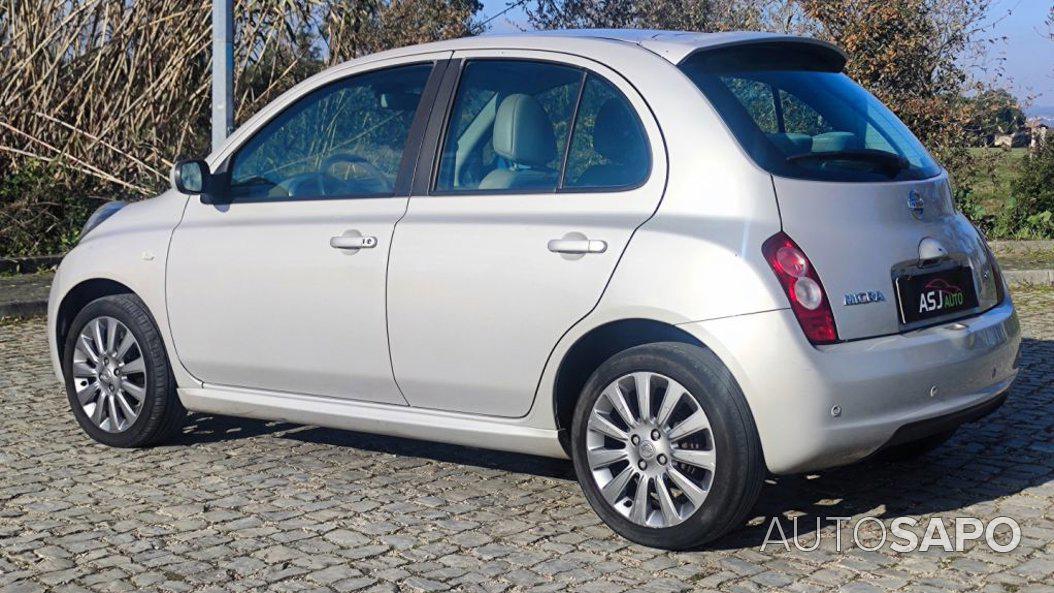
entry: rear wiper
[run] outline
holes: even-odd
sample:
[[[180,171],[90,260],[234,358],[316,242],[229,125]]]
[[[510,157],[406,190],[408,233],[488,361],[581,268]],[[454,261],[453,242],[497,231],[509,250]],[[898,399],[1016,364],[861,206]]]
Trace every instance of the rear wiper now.
[[[910,164],[907,159],[899,155],[885,151],[873,149],[853,149],[845,150],[802,153],[786,157],[787,163],[794,163],[802,161],[822,160],[842,160],[872,163],[880,166],[882,171],[891,177],[903,170],[909,168]]]

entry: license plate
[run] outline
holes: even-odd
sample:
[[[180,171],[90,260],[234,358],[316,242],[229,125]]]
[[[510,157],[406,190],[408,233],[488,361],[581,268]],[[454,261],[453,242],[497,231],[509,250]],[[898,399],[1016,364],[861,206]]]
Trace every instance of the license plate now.
[[[974,286],[972,270],[968,267],[958,267],[934,272],[900,275],[896,280],[897,295],[902,324],[907,324],[945,316],[956,312],[969,310],[977,306],[977,297]]]

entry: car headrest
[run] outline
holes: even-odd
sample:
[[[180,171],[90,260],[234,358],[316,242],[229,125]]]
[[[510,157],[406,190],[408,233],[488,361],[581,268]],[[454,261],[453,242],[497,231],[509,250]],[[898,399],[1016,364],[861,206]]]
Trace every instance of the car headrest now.
[[[813,144],[813,137],[807,134],[795,133],[768,133],[768,137],[785,155],[793,155],[811,152]]]
[[[640,159],[647,158],[643,151],[646,145],[642,137],[642,132],[636,118],[630,111],[624,101],[612,97],[603,103],[596,116],[593,132],[593,147],[601,156],[618,163],[625,163]]]
[[[515,163],[536,166],[545,166],[556,157],[556,141],[552,123],[538,101],[531,96],[524,94],[514,94],[505,98],[501,103],[496,113],[493,133],[493,148],[498,155]]]
[[[835,131],[819,134],[813,137],[812,148],[812,152],[831,152],[862,148],[862,145],[857,135],[850,132]]]

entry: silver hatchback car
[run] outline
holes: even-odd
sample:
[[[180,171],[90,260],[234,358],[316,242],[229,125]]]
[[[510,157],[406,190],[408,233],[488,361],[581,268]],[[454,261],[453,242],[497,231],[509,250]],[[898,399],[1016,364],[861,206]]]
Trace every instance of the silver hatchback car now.
[[[593,30],[469,38],[387,51],[337,66],[304,81],[251,119],[204,161],[181,161],[173,169],[173,189],[152,200],[100,208],[58,270],[48,310],[52,359],[78,422],[94,440],[122,448],[154,444],[179,428],[187,410],[303,423],[572,459],[587,501],[613,530],[638,543],[674,549],[699,546],[739,524],[756,500],[766,472],[787,474],[851,463],[877,453],[893,458],[917,454],[944,442],[958,426],[998,408],[1016,375],[1020,333],[1013,305],[986,241],[954,206],[947,175],[892,112],[842,73],[845,57],[836,47],[811,39],[764,34]]]

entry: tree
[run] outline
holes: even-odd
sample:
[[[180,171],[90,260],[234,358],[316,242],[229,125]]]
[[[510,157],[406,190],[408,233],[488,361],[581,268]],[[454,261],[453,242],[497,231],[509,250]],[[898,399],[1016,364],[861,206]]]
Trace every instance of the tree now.
[[[1037,150],[1019,161],[1015,177],[1011,183],[1011,198],[1006,208],[998,214],[996,225],[1000,236],[1013,236],[1023,238],[1054,238],[1054,141],[1048,141],[1040,145]]]
[[[320,40],[327,45],[330,62],[339,62],[386,49],[477,34],[483,31],[472,19],[483,6],[478,0],[362,0],[356,2],[312,1],[320,5]]]
[[[973,138],[973,144],[983,145],[985,140],[993,135],[1011,133],[1022,128],[1026,122],[1026,117],[1017,99],[1007,89],[991,89],[981,93],[973,99],[974,118],[969,125],[969,131]]]
[[[43,209],[42,202],[66,203],[48,192],[71,192],[90,206],[104,199],[134,199],[152,195],[167,184],[169,166],[178,157],[207,153],[209,136],[211,0],[37,0],[33,2],[0,2],[0,183],[22,170],[33,169],[18,177],[20,195],[34,196],[34,201],[0,202],[0,220],[37,220],[34,209],[82,218],[94,208]],[[297,82],[328,65],[386,48],[471,34],[480,30],[474,19],[481,5],[475,0],[235,0],[235,73],[236,121],[241,122]],[[0,255],[14,255],[13,225],[0,224]],[[39,226],[22,228],[22,236],[29,237],[70,221],[42,221]],[[23,191],[34,178],[48,191]]]
[[[13,161],[37,158],[107,180],[135,194],[148,195],[165,182],[170,161],[182,154],[200,154],[207,145],[210,78],[211,0],[39,0],[35,2],[4,3],[0,21],[0,110],[0,151]],[[473,17],[482,5],[476,0],[364,0],[341,2],[322,0],[236,0],[236,119],[241,122],[294,83],[330,64],[386,48],[476,33]]]
[[[756,29],[762,25],[763,7],[772,3],[767,0],[535,0],[525,5],[530,25],[539,29],[594,28],[641,28],[698,31],[715,31],[735,29]]]

